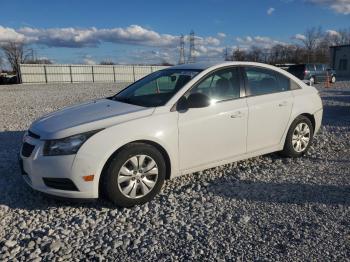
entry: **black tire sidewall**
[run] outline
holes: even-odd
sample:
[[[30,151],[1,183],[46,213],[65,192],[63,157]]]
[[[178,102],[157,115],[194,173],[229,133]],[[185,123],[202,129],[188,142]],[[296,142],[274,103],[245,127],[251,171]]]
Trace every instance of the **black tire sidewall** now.
[[[161,153],[154,147],[150,145],[141,143],[135,143],[127,146],[117,153],[111,161],[104,175],[103,180],[103,185],[102,190],[104,190],[104,193],[108,199],[118,206],[123,207],[131,207],[135,205],[141,205],[149,201],[154,198],[156,194],[160,191],[165,179],[166,173],[166,167],[164,159]],[[156,184],[152,190],[145,196],[140,198],[134,199],[129,198],[123,195],[118,186],[118,182],[117,182],[119,171],[123,164],[131,157],[139,154],[144,154],[149,156],[154,159],[158,167],[158,178]]]
[[[298,116],[292,123],[289,129],[287,134],[283,151],[282,150],[283,155],[291,157],[299,157],[305,154],[308,150],[313,140],[313,135],[314,131],[313,126],[311,122],[307,117],[303,116]],[[310,130],[310,140],[305,150],[301,152],[296,152],[292,144],[292,139],[293,133],[296,127],[296,126],[301,123],[306,123],[308,126]]]

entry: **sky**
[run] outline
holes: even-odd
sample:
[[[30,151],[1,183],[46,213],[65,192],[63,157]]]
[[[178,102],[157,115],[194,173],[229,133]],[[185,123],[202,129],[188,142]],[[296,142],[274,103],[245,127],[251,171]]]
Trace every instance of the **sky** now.
[[[196,36],[195,40],[197,60],[222,60],[224,48],[236,48],[248,49],[253,45],[266,48],[278,43],[282,44],[297,42],[308,28],[321,26],[325,31],[333,32],[343,28],[350,28],[350,0],[247,0],[243,1],[223,0],[180,0],[174,1],[162,0],[98,1],[84,0],[36,1],[0,0],[1,11],[0,20],[0,45],[8,41],[22,42],[33,48],[37,57],[49,59],[56,63],[78,63],[91,64],[107,61],[118,63],[134,63],[143,64],[167,62],[177,63],[179,56],[179,38],[181,34],[185,35],[186,49],[186,57],[188,53],[188,35],[192,29]]]

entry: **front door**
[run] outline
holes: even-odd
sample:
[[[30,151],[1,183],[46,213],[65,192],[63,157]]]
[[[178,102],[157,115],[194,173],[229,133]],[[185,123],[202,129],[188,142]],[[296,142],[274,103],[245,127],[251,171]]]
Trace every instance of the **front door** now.
[[[203,108],[191,108],[184,112],[178,112],[179,144],[180,167],[182,171],[233,157],[242,154],[246,153],[246,144],[248,111],[246,99],[240,97],[240,90],[241,86],[240,75],[237,68],[229,68],[216,71],[203,79],[193,88],[184,95],[187,96],[192,93],[202,93],[208,96],[212,102],[210,106]]]

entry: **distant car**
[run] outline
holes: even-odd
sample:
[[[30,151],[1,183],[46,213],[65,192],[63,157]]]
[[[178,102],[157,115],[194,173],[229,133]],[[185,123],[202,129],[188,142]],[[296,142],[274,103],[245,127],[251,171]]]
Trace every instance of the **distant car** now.
[[[310,83],[310,85],[312,85],[316,83],[325,82],[328,76],[328,80],[331,84],[336,82],[336,72],[329,67],[328,65],[324,64],[317,64],[311,63],[313,64],[301,64],[293,65],[288,68],[288,72],[292,74],[300,79]]]
[[[290,157],[300,157],[308,150],[315,134],[320,128],[323,111],[321,100],[316,89],[307,85],[286,71],[270,65],[246,62],[228,62],[219,64],[190,64],[172,67],[155,72],[132,84],[114,96],[65,108],[42,117],[34,122],[24,136],[20,156],[23,178],[34,189],[57,196],[73,198],[97,198],[101,195],[106,196],[117,205],[127,207],[144,203],[152,199],[160,190],[165,180],[181,175],[272,152],[279,151]]]

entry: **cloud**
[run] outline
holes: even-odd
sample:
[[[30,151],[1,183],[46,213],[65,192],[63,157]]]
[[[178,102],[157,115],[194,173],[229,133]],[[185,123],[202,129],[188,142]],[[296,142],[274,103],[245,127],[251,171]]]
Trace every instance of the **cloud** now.
[[[331,9],[335,12],[340,14],[349,15],[350,13],[350,0],[307,0],[308,2],[312,2],[311,3],[325,6]]]
[[[42,45],[50,47],[67,47],[71,48],[92,47],[97,47],[103,43],[108,42],[118,44],[123,44],[144,46],[168,48],[178,46],[180,41],[179,36],[168,34],[161,34],[155,31],[147,29],[138,25],[131,25],[125,28],[98,29],[94,27],[88,28],[75,28],[71,27],[65,28],[50,28],[46,29],[29,27],[24,27],[16,30],[12,28],[7,28],[0,26],[0,42],[13,41],[30,43]],[[216,46],[220,45],[220,39],[210,36],[205,37],[195,36],[195,40],[196,44],[205,45],[211,45]],[[186,41],[190,40],[188,35],[184,37]],[[221,33],[222,38],[225,33]]]
[[[103,42],[151,46],[175,46],[179,40],[178,36],[166,34],[160,34],[152,30],[147,29],[137,25],[132,25],[125,28],[98,29],[94,27],[81,29],[79,28],[53,28],[45,29],[26,27],[18,29],[17,32],[26,38],[27,42],[40,44],[52,47],[70,47],[74,48],[87,47],[95,47],[99,45]]]
[[[297,34],[292,37],[292,38],[296,40],[302,40],[300,41],[306,40],[306,36],[302,34]]]
[[[326,34],[330,36],[333,36],[340,37],[340,33],[334,30],[326,30]]]
[[[89,65],[93,65],[97,64],[95,60],[93,59],[91,55],[86,55],[85,57],[84,55],[83,61],[82,59],[83,64]]]
[[[267,10],[267,15],[272,15],[272,14],[275,10],[275,8],[271,7],[268,9]]]
[[[25,40],[25,36],[22,34],[15,31],[14,29],[6,27],[0,26],[0,42],[14,41],[15,42],[22,42]]]
[[[273,39],[269,37],[263,36],[247,36],[245,37],[237,37],[236,40],[240,48],[247,49],[252,48],[250,47],[254,46],[262,48],[270,48],[275,45],[278,44],[285,45],[286,43]]]
[[[219,36],[217,37],[224,38],[226,37],[226,34],[222,32],[220,32],[216,34]]]

